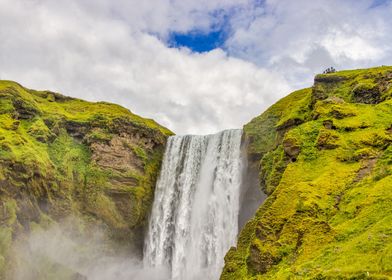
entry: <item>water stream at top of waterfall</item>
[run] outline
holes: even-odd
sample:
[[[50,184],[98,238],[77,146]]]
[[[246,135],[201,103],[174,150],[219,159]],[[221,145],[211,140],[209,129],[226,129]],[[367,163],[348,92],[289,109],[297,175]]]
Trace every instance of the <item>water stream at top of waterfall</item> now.
[[[224,263],[224,256],[228,249],[235,244],[238,228],[238,214],[240,206],[240,191],[242,172],[241,143],[242,129],[223,131],[217,134],[204,136],[190,135],[169,137],[160,174],[156,187],[154,201],[144,248],[144,266],[149,267],[166,268],[170,271],[171,279],[179,280],[210,279],[218,279]]]

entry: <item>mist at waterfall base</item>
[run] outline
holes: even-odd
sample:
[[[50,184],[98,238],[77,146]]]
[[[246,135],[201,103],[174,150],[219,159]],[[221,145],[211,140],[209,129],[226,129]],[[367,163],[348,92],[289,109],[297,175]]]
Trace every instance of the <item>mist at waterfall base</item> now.
[[[218,279],[224,263],[224,257],[229,248],[235,245],[238,232],[238,225],[249,219],[254,212],[255,206],[249,211],[240,206],[240,200],[246,201],[243,197],[244,186],[241,182],[246,164],[241,153],[242,130],[227,130],[214,135],[198,136],[174,136],[169,138],[159,178],[156,186],[155,197],[144,245],[144,259],[139,255],[132,255],[132,252],[124,252],[107,242],[111,239],[99,228],[92,230],[85,236],[75,235],[71,228],[78,224],[76,217],[52,226],[45,230],[41,229],[33,232],[30,236],[15,246],[14,251],[21,263],[15,273],[13,280],[37,280],[36,271],[48,270],[48,266],[56,265],[78,273],[84,277],[75,279],[102,280],[112,279],[121,280],[141,279],[150,280],[166,280],[171,279],[180,280]],[[239,221],[239,212],[248,212],[246,217]],[[52,279],[64,279],[55,274]],[[252,204],[247,200],[246,207]],[[261,202],[257,199],[256,207]],[[256,198],[252,192],[251,197]]]
[[[159,268],[150,269],[144,267],[140,256],[134,255],[130,252],[125,252],[114,246],[108,242],[108,237],[101,228],[91,229],[88,234],[82,235],[79,234],[75,235],[72,229],[75,225],[80,224],[77,218],[73,217],[66,220],[45,230],[34,230],[27,239],[19,242],[13,247],[13,253],[19,263],[15,264],[16,269],[10,279],[19,280],[50,280],[54,279],[59,280],[109,280],[113,279],[120,280],[131,280],[135,279],[148,280],[166,280],[171,278],[169,272]]]

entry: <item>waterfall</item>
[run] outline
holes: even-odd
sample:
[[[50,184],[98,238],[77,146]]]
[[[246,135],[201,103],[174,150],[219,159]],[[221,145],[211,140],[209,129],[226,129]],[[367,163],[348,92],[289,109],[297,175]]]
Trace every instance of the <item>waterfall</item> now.
[[[191,280],[202,279],[218,279],[224,263],[224,256],[228,249],[235,244],[238,227],[238,219],[242,166],[240,149],[242,130],[227,130],[214,135],[200,136],[190,135],[169,137],[160,175],[156,186],[155,197],[144,247],[144,265],[151,267],[166,267],[171,273],[171,279]]]

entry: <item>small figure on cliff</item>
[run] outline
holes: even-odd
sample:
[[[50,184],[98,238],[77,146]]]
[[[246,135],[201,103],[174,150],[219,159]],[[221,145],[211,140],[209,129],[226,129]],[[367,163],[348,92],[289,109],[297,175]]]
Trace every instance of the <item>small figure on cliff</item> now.
[[[335,73],[336,71],[337,70],[333,67],[331,67],[327,68],[327,69],[323,71],[323,74]]]

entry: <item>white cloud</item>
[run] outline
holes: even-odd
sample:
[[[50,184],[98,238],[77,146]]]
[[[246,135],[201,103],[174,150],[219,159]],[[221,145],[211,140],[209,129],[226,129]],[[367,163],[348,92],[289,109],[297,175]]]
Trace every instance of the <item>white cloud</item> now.
[[[118,103],[145,117],[151,117],[178,133],[209,133],[226,128],[239,127],[258,114],[275,100],[290,90],[287,84],[278,74],[264,70],[249,62],[227,56],[223,51],[218,49],[208,53],[196,54],[186,49],[169,49],[157,38],[130,25],[130,20],[122,21],[105,13],[107,7],[102,7],[102,11],[90,10],[74,1],[60,7],[49,1],[38,1],[35,6],[30,2],[16,1],[16,5],[2,1],[3,5],[0,9],[0,18],[2,22],[0,29],[0,38],[10,38],[0,46],[1,58],[0,76],[3,78],[16,80],[30,87],[56,90],[66,94],[91,100],[103,100]],[[216,9],[217,4],[212,5],[207,1],[202,1],[208,9]],[[159,19],[147,18],[148,23],[154,25]],[[223,5],[230,5],[230,1],[221,1]],[[188,23],[184,23],[181,28],[186,29]],[[104,6],[106,2],[101,1],[100,5]]]
[[[392,9],[392,3],[387,1],[382,5],[372,8],[373,1],[367,0],[350,0],[346,1],[332,0],[316,0],[312,1],[302,0],[293,1],[285,0],[267,0],[262,10],[248,9],[247,16],[234,21],[234,33],[226,43],[229,53],[247,60],[251,60],[261,66],[276,70],[288,79],[291,85],[303,85],[308,83],[314,75],[329,66],[334,66],[338,69],[364,67],[382,64],[392,63],[392,57],[390,43],[392,39],[391,31],[392,23],[390,16]]]
[[[310,85],[314,74],[333,64],[339,69],[392,63],[390,41],[392,3],[371,8],[371,0],[354,1],[322,0],[309,1],[269,0],[263,5],[255,5],[253,0],[212,0],[110,1],[106,0],[62,1],[40,0],[0,0],[0,78],[16,80],[32,88],[57,90],[65,94],[92,100],[103,100],[118,103],[145,117],[151,117],[178,133],[209,133],[226,128],[241,126],[292,89],[297,87]],[[208,53],[198,54],[185,49],[170,49],[163,43],[170,31],[185,32],[197,29],[207,32],[224,21],[223,15],[229,15],[232,29],[224,50],[217,49]]]
[[[378,60],[383,57],[384,51],[377,45],[365,40],[362,36],[346,34],[339,30],[326,35],[322,40],[321,43],[329,52],[334,59],[337,60],[346,58],[354,61],[369,60]],[[375,37],[374,35],[369,33],[369,37]]]

